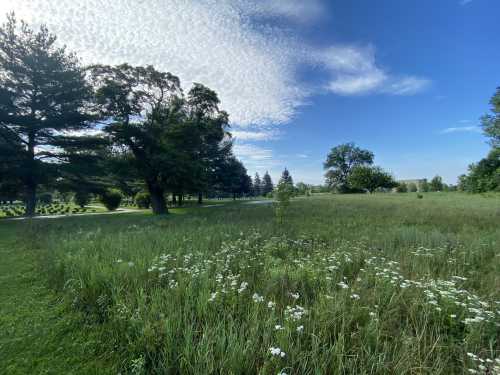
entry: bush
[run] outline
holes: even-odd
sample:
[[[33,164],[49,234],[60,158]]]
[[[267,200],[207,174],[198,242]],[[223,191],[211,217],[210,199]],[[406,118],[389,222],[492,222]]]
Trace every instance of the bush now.
[[[116,210],[119,207],[122,200],[122,194],[119,190],[115,189],[111,189],[101,194],[100,199],[101,203],[110,211]]]
[[[135,198],[135,202],[139,208],[143,209],[147,209],[150,207],[151,203],[151,199],[149,193],[145,192],[140,192],[136,194]]]
[[[396,191],[399,193],[406,193],[408,190],[407,185],[403,183],[399,184],[396,188]]]
[[[83,208],[86,205],[90,202],[90,194],[86,192],[82,191],[78,192],[76,192],[73,199],[74,201],[74,203]]]
[[[420,199],[424,198],[423,197],[423,195],[421,194],[417,194],[417,198]]]
[[[39,202],[42,204],[50,204],[52,203],[53,197],[51,193],[44,193],[39,195]]]

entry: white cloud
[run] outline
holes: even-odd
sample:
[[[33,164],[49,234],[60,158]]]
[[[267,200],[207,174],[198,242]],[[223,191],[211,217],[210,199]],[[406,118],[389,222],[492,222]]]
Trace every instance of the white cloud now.
[[[265,148],[260,147],[255,145],[244,143],[235,143],[233,149],[236,155],[243,160],[260,161],[273,159],[273,154],[271,149]]]
[[[478,126],[466,126],[464,127],[451,127],[444,129],[441,132],[440,130],[440,134],[448,134],[452,133],[469,132],[479,133],[482,132],[481,128]]]
[[[192,82],[200,82],[218,91],[223,106],[230,114],[232,122],[243,125],[288,122],[305,95],[294,78],[296,59],[292,57],[294,49],[290,45],[292,39],[281,32],[265,32],[252,24],[248,17],[251,9],[255,15],[266,8],[257,1],[247,1],[244,7],[240,1],[222,0],[187,1],[183,0],[115,0],[111,1],[91,0],[1,0],[2,17],[9,10],[16,11],[17,16],[35,25],[44,23],[72,50],[76,51],[85,63],[99,62],[112,64],[128,62],[134,65],[152,64],[162,70],[169,71],[179,76],[187,88]],[[301,8],[299,1],[288,1],[282,5],[275,1],[273,14],[291,17],[300,13]]]
[[[301,158],[307,158],[310,156],[306,154],[299,154],[301,153],[297,154],[296,153],[296,157]]]
[[[280,133],[275,130],[231,130],[232,137],[238,140],[251,141],[266,141],[273,140],[278,138]]]
[[[242,126],[276,125],[290,121],[309,96],[325,89],[306,89],[306,84],[298,81],[296,71],[304,64],[323,65],[330,75],[327,90],[338,94],[349,95],[377,92],[397,94],[413,94],[426,87],[428,80],[410,76],[395,79],[376,64],[373,47],[338,46],[322,49],[311,47],[301,40],[297,29],[280,23],[269,25],[264,21],[269,17],[302,22],[316,21],[325,14],[322,0],[199,0],[195,1],[179,0],[0,0],[0,18],[13,9],[19,17],[36,26],[44,22],[71,50],[78,53],[85,64],[97,62],[112,64],[127,62],[134,65],[152,64],[158,68],[179,75],[186,89],[193,82],[200,82],[218,91],[224,110],[229,111],[231,123]],[[241,139],[252,139],[251,134],[240,134]],[[264,137],[262,133],[252,137]]]
[[[251,14],[255,14],[264,17],[285,17],[298,22],[309,22],[317,19],[324,15],[324,8],[323,3],[319,0],[298,1],[296,0],[268,0],[255,2],[246,0],[240,0],[239,4],[244,9]]]
[[[393,79],[383,90],[384,92],[389,93],[395,95],[412,95],[420,92],[424,90],[430,86],[431,81],[427,79],[411,76],[406,76],[399,78]]]
[[[334,46],[321,51],[317,51],[311,55],[312,59],[327,69],[331,75],[331,79],[327,87],[328,90],[339,95],[354,95],[378,92],[395,95],[409,95],[417,93],[427,88],[430,84],[430,80],[413,76],[393,76],[387,73],[376,64],[375,51],[373,47],[343,46]]]

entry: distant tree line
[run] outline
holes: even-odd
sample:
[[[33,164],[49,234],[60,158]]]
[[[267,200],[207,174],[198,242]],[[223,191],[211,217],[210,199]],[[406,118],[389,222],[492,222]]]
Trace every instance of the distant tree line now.
[[[116,66],[96,65],[82,68],[76,55],[56,45],[56,37],[43,26],[36,33],[12,14],[0,30],[0,200],[23,199],[26,205],[26,215],[33,216],[40,192],[57,191],[61,194],[73,193],[76,201],[83,205],[88,202],[90,194],[97,195],[112,206],[116,204],[118,193],[133,197],[139,194],[142,204],[152,207],[154,214],[167,213],[167,193],[178,204],[182,204],[184,195],[195,195],[201,204],[204,195],[237,197],[255,194],[255,186],[243,165],[233,154],[228,114],[219,107],[219,99],[214,91],[197,83],[185,94],[178,77],[150,66],[132,66],[125,64]],[[258,186],[258,194],[272,192],[272,182],[266,172],[263,184]]]
[[[491,108],[491,114],[484,115],[481,119],[481,125],[485,135],[489,138],[491,149],[486,157],[482,159],[478,162],[470,165],[468,169],[468,173],[459,177],[458,189],[464,191],[474,193],[480,193],[490,191],[500,191],[500,86],[490,100]]]

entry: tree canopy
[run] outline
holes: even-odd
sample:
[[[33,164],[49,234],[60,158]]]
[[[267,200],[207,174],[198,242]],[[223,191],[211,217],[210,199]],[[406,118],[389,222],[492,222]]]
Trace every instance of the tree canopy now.
[[[348,180],[349,176],[354,168],[360,166],[365,166],[373,164],[374,155],[371,151],[359,148],[353,143],[345,143],[331,149],[324,164],[324,169],[327,170],[325,175],[327,184],[332,188],[340,192],[348,192],[350,188]]]
[[[0,125],[0,137],[4,140],[1,147],[4,153],[9,149],[14,150],[12,157],[3,160],[4,168],[15,171],[15,181],[21,186],[26,204],[26,215],[34,215],[37,189],[40,184],[48,183],[56,176],[62,164],[68,163],[71,157],[76,158],[75,153],[95,146],[98,141],[95,137],[82,136],[77,133],[91,128],[96,117],[92,105],[92,91],[85,79],[85,72],[79,64],[75,55],[56,45],[56,37],[43,26],[36,32],[32,30],[23,22],[19,23],[12,13],[5,24],[0,27]]]

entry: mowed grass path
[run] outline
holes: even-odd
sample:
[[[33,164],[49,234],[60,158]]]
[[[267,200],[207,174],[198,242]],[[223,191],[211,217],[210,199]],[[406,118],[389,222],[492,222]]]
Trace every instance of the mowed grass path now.
[[[111,356],[101,349],[99,332],[93,327],[87,326],[79,313],[69,310],[66,304],[62,302],[60,297],[46,287],[46,275],[40,273],[36,266],[38,246],[24,241],[29,234],[29,225],[10,222],[0,222],[0,374],[105,374],[108,367],[106,362],[111,360]]]
[[[272,207],[267,205],[230,205],[208,209],[183,210],[164,218],[135,214],[11,223],[0,222],[0,373],[79,373],[83,374],[129,372],[206,373],[224,370],[228,373],[256,372],[272,374],[283,368],[286,373],[327,373],[325,368],[342,373],[457,373],[469,366],[461,343],[443,336],[450,331],[432,332],[438,325],[425,329],[424,321],[404,322],[407,313],[410,319],[432,317],[414,310],[402,294],[387,289],[387,297],[410,305],[388,305],[385,317],[380,313],[382,335],[373,332],[361,310],[354,310],[348,294],[340,303],[331,306],[333,316],[319,309],[318,322],[305,322],[304,337],[317,337],[317,343],[302,339],[303,350],[293,343],[293,335],[279,345],[288,353],[284,360],[269,359],[261,344],[282,339],[270,332],[261,333],[272,321],[266,322],[251,303],[242,305],[245,310],[233,316],[229,306],[216,301],[221,327],[216,320],[206,321],[208,304],[194,294],[186,295],[170,293],[167,287],[154,285],[145,272],[158,254],[206,254],[207,258],[219,251],[223,243],[229,241],[244,249],[247,245],[238,239],[249,237],[255,230],[264,240],[278,236],[293,239],[304,237],[322,241],[344,257],[350,246],[362,242],[376,253],[401,262],[402,271],[409,277],[426,276],[445,279],[456,273],[468,277],[467,288],[486,298],[499,299],[500,281],[500,200],[495,197],[432,193],[419,200],[412,194],[334,196],[326,195],[297,199],[292,203],[286,224],[279,227],[274,220]],[[311,310],[330,302],[317,299],[312,278],[321,264],[309,264],[300,249],[288,248],[279,243],[274,249],[264,242],[270,251],[262,254],[271,273],[257,273],[254,282],[257,292],[278,298],[273,283],[286,292],[301,292],[299,302]],[[485,337],[470,337],[469,350],[495,358],[499,351],[499,341]],[[133,316],[140,315],[133,327],[117,325],[116,303],[126,302]],[[469,249],[475,254],[461,264],[447,267],[446,249],[466,256]],[[174,336],[154,331],[160,328],[157,311],[173,314],[177,320],[164,323]],[[432,259],[407,256],[419,247],[441,254]],[[293,260],[296,254],[308,272],[298,274],[286,263]],[[210,297],[208,287],[186,284],[186,290]],[[82,300],[76,304],[67,287],[77,279],[82,283],[75,295]],[[250,343],[233,334],[251,334],[263,343]],[[339,325],[335,320],[352,312],[353,320]],[[191,309],[196,306],[203,311],[188,310],[190,316],[176,315],[179,309]],[[410,322],[423,339],[419,343],[409,327]],[[342,360],[326,364],[325,358],[340,358],[347,353],[351,353]],[[374,297],[360,292],[362,304]],[[373,347],[365,346],[371,338],[381,341]],[[201,323],[207,336],[196,337]],[[169,299],[180,303],[170,312]],[[350,279],[352,266],[342,272]],[[209,371],[203,359],[212,358]],[[331,335],[338,337],[333,343],[326,344]],[[354,263],[362,255],[352,253]],[[190,326],[192,318],[198,320],[197,326]],[[357,359],[352,355],[365,350]],[[326,286],[318,284],[323,294]],[[228,319],[219,314],[227,311]],[[137,305],[142,311],[133,313]],[[284,252],[293,251],[293,257]]]

